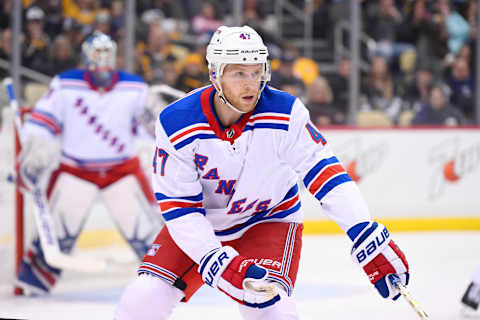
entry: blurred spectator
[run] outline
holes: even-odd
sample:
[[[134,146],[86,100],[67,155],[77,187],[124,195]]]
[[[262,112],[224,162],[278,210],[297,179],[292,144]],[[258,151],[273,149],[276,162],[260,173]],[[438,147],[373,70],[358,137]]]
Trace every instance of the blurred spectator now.
[[[462,58],[457,58],[454,63],[451,70],[451,74],[447,77],[446,82],[450,90],[450,97],[449,101],[463,113],[469,119],[473,120],[474,116],[474,85],[470,68],[466,60]]]
[[[367,34],[371,36],[377,42],[377,46],[375,54],[379,54],[383,55],[389,59],[400,56],[405,50],[413,49],[415,47],[412,44],[399,42],[397,39],[397,29],[402,23],[404,19],[401,12],[397,9],[393,0],[379,0],[378,3],[370,2],[372,4],[367,6],[366,19],[366,26]]]
[[[185,13],[185,9],[181,0],[140,0],[138,6],[140,11],[143,12],[150,9],[160,9],[163,13],[165,18],[170,19],[183,20],[188,19]]]
[[[272,23],[272,21],[267,18],[267,13],[265,9],[263,4],[257,0],[245,0],[243,4],[243,24],[247,25],[255,29],[260,35],[268,47],[273,46],[279,47],[280,45],[279,40],[276,38],[274,33],[269,31],[267,24]]]
[[[199,55],[195,53],[190,53],[186,58],[183,64],[182,71],[177,81],[176,88],[185,92],[189,92],[200,87],[207,85],[209,81],[208,74],[206,70],[204,61],[204,57]]]
[[[351,67],[351,61],[349,57],[343,56],[339,62],[338,68],[336,72],[332,73],[327,76],[328,82],[332,88],[334,99],[334,104],[340,108],[345,113],[348,107],[349,95],[349,79]]]
[[[69,69],[75,68],[77,64],[77,60],[74,53],[72,46],[68,38],[64,35],[60,34],[60,35],[56,37],[54,41],[51,49],[51,53],[50,66],[48,72],[49,75],[53,76]]]
[[[426,64],[420,65],[416,68],[414,81],[411,85],[406,88],[403,97],[408,109],[413,110],[417,110],[424,104],[428,101],[429,93],[429,88],[433,81],[433,74],[432,67],[425,63]]]
[[[151,23],[149,29],[147,44],[139,43],[138,48],[138,54],[137,54],[139,73],[143,76],[145,80],[151,84],[161,82],[163,81],[163,77],[162,64],[166,62],[171,63],[175,63],[177,72],[180,70],[180,65],[188,54],[188,49],[182,46],[172,43],[160,24],[156,23]]]
[[[411,123],[413,125],[436,125],[455,126],[465,124],[465,117],[460,111],[449,104],[446,92],[442,83],[433,83],[429,89],[429,98],[427,103],[423,104],[419,111],[414,116]]]
[[[376,56],[372,61],[371,68],[365,79],[362,83],[361,91],[362,97],[361,111],[377,110],[383,112],[393,121],[395,121],[401,110],[402,105],[401,100],[396,94],[396,88],[389,70],[386,58],[382,56]]]
[[[13,0],[4,0],[1,2],[0,9],[0,30],[7,29],[10,25],[10,13],[12,12],[13,8]]]
[[[477,1],[469,1],[467,12],[467,20],[469,24],[470,28],[470,39],[476,39],[476,34],[478,30],[477,17],[477,5],[478,7]]]
[[[99,31],[110,36],[113,36],[111,32],[111,18],[110,14],[108,10],[99,10],[95,16],[93,28],[93,31]],[[116,37],[115,40],[117,40]]]
[[[303,100],[304,90],[305,92],[303,82],[299,81],[295,78],[293,77],[291,78],[284,78],[278,85],[278,89],[282,91],[284,91],[292,95],[294,95],[302,100]]]
[[[81,48],[81,45],[86,37],[86,34],[84,34],[82,25],[80,24],[75,20],[71,19],[66,19],[68,20],[64,20],[64,33],[68,38],[75,52],[80,52]]]
[[[417,56],[417,63],[422,64],[427,63],[431,63],[434,68],[434,72],[435,76],[440,75],[443,71],[445,64],[448,64],[447,58],[449,51],[447,41],[447,34],[446,27],[443,21],[442,15],[438,11],[433,5],[433,1],[423,0],[418,0],[415,5],[411,23],[414,27],[411,31],[418,35],[418,37],[416,44]]]
[[[12,40],[12,34],[10,29],[8,28],[7,28],[0,32],[0,59],[9,60],[12,50],[11,44]],[[9,75],[9,70],[6,70],[2,68],[0,68],[0,79],[2,79],[5,77]]]
[[[32,6],[26,12],[26,34],[22,52],[23,54],[23,59],[22,64],[27,67],[43,73],[48,73],[49,69],[48,63],[49,57],[49,50],[50,40],[43,30],[44,24],[43,20],[45,16],[43,10],[38,7]]]
[[[332,125],[345,124],[345,114],[338,107],[333,104],[333,98],[332,91],[325,77],[319,76],[307,87],[306,107],[308,108],[312,122],[318,127]]]
[[[179,75],[175,67],[174,63],[167,63],[169,62],[162,64],[163,80],[163,84],[167,85],[171,87],[176,87],[179,76]]]
[[[44,30],[51,40],[58,35],[63,32],[63,24],[64,18],[62,8],[62,0],[47,0],[42,2],[44,5],[40,7],[47,13],[44,19]]]
[[[452,9],[451,5],[449,0],[437,0],[438,9],[441,14],[445,24],[448,37],[448,45],[451,56],[455,56],[456,54],[463,45],[468,42],[470,34],[470,27],[468,23],[459,13]]]
[[[114,39],[119,39],[121,36],[121,30],[123,29],[125,21],[124,8],[124,4],[123,0],[113,0],[111,3],[110,11],[111,19],[111,33]]]
[[[62,0],[64,13],[66,18],[74,19],[79,23],[84,26],[92,25],[94,21],[96,15],[99,9],[99,0]]]
[[[270,85],[275,88],[281,89],[282,85],[287,83],[290,85],[299,86],[303,92],[304,85],[302,80],[294,74],[293,66],[296,58],[294,55],[289,52],[284,52],[280,57],[277,68],[272,72],[271,77]],[[300,94],[299,96],[304,95]]]
[[[204,1],[201,12],[193,18],[192,23],[192,29],[195,34],[199,35],[206,34],[210,34],[214,32],[219,26],[223,25],[223,21],[219,16],[219,14],[213,2],[209,1]]]

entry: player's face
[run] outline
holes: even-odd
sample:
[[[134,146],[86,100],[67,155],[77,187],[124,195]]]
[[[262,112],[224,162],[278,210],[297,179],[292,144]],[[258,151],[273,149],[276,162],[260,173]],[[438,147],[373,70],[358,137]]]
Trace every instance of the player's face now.
[[[223,92],[227,100],[234,106],[241,111],[248,112],[254,109],[260,92],[260,86],[263,75],[263,64],[257,64],[248,65],[240,64],[230,64],[225,67],[221,80]]]

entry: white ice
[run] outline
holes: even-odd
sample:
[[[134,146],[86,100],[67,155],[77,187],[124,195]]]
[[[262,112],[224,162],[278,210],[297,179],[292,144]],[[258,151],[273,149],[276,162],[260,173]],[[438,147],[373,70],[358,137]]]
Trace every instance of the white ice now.
[[[327,236],[305,236],[299,273],[293,297],[297,301],[300,318],[305,320],[329,319],[355,319],[362,320],[387,319],[391,320],[420,319],[403,298],[395,302],[383,300],[376,291],[358,266],[354,265],[349,256],[350,244],[345,235],[329,235]],[[480,263],[480,232],[430,232],[428,233],[394,233],[393,238],[406,255],[411,269],[411,283],[408,288],[411,293],[429,315],[432,320],[462,319],[460,313],[460,299],[470,280],[471,275],[476,265]],[[135,265],[127,265],[124,269],[102,274],[89,275],[71,272],[66,272],[64,277],[50,296],[39,298],[17,297],[12,295],[12,287],[10,283],[0,283],[0,318],[31,319],[83,319],[112,319],[115,305],[121,295],[122,289],[135,275]],[[181,303],[172,316],[173,320],[210,319],[221,319],[236,320],[240,319],[235,303],[209,287],[204,287],[186,304]],[[157,306],[145,306],[153,308]]]

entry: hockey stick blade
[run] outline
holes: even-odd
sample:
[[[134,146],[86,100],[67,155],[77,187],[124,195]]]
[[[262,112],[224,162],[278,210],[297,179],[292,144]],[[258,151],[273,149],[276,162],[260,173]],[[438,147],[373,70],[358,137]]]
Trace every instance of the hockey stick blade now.
[[[107,263],[102,260],[93,260],[67,255],[61,252],[59,248],[58,239],[55,233],[54,225],[53,221],[44,192],[39,187],[35,185],[32,191],[34,202],[34,212],[35,220],[40,240],[41,246],[44,252],[45,258],[48,264],[55,267],[83,272],[100,272],[107,269]],[[15,125],[21,142],[21,131],[22,127],[20,111],[15,96],[11,78],[5,78],[2,83],[7,89],[10,101],[10,107],[14,114]]]
[[[399,277],[397,276],[389,276],[388,278],[392,285],[398,289],[400,293],[404,298],[410,305],[418,315],[419,315],[420,319],[430,319],[426,313],[421,307],[417,301],[412,297],[410,293],[402,283]]]

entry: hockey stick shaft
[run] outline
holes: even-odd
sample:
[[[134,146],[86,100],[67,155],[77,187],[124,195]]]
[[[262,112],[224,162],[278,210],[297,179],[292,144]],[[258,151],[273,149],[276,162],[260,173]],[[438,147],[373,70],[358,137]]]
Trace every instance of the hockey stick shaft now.
[[[410,305],[418,315],[419,315],[420,319],[430,319],[426,313],[419,304],[411,295],[410,293],[402,283],[398,277],[393,277],[389,279],[394,287],[395,286],[398,289],[400,293],[404,298]]]
[[[32,194],[34,201],[34,214],[41,245],[44,252],[45,258],[48,264],[55,267],[62,268],[84,272],[98,272],[105,269],[106,265],[100,261],[76,258],[65,254],[60,251],[57,236],[55,232],[53,219],[49,209],[47,200],[44,192],[38,184],[34,184]],[[23,142],[21,133],[22,127],[21,116],[17,101],[15,96],[11,78],[5,78],[3,83],[9,93],[10,106],[14,114],[14,120],[20,142]]]

